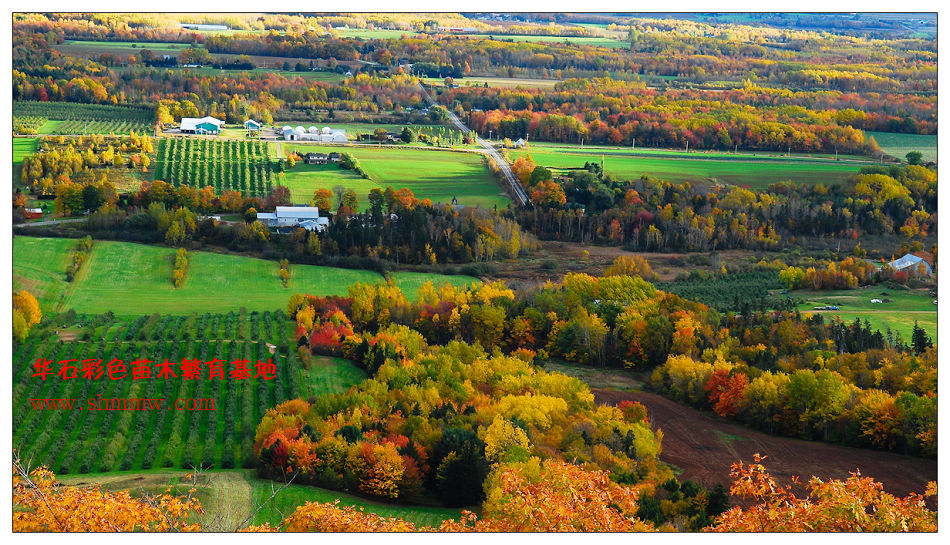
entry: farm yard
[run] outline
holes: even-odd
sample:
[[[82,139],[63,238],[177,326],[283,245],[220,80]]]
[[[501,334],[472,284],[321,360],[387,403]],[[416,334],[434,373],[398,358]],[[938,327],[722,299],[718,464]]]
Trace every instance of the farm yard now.
[[[612,152],[597,150],[585,151],[580,148],[547,147],[543,145],[532,145],[530,150],[510,151],[511,161],[529,153],[536,163],[557,170],[580,168],[587,162],[600,164],[603,158],[606,173],[622,179],[636,179],[645,174],[676,183],[700,181],[745,186],[755,189],[765,189],[771,184],[781,181],[812,184],[819,183],[831,184],[839,182],[857,173],[861,166],[870,163],[789,158],[751,158],[743,156],[716,156],[708,157],[702,153],[685,155],[632,152]]]
[[[165,181],[175,186],[186,185],[196,188],[213,186],[217,194],[229,190],[237,190],[246,195],[263,196],[272,191],[274,179],[274,166],[269,156],[267,146],[263,142],[218,140],[203,138],[162,138],[158,143],[155,179]]]
[[[64,272],[76,240],[16,236],[14,240],[14,289],[27,289],[34,293],[44,309],[63,311],[71,309],[83,313],[99,313],[111,311],[120,316],[130,316],[145,313],[186,314],[194,312],[225,312],[241,307],[254,311],[270,311],[285,307],[288,298],[294,293],[308,293],[314,295],[344,295],[351,283],[381,283],[385,279],[374,271],[292,264],[288,288],[281,287],[278,262],[253,258],[204,252],[190,252],[188,277],[182,287],[176,289],[171,282],[175,250],[169,248],[109,241],[96,241],[90,256],[73,282],[66,282]],[[412,297],[425,278],[437,284],[448,282],[454,285],[466,285],[479,280],[469,276],[403,272],[393,272],[390,277]]]
[[[347,152],[357,158],[370,179],[366,180],[339,176],[323,176],[322,172],[331,172],[338,167],[329,166],[325,168],[296,170],[297,166],[284,173],[284,183],[303,198],[311,199],[315,190],[321,188],[331,189],[337,184],[356,190],[362,204],[370,189],[392,187],[396,190],[406,186],[420,199],[428,198],[435,202],[450,203],[453,197],[457,198],[460,205],[505,208],[511,200],[492,177],[481,155],[476,153],[379,147],[338,147],[309,144],[297,144],[293,147],[303,152]]]

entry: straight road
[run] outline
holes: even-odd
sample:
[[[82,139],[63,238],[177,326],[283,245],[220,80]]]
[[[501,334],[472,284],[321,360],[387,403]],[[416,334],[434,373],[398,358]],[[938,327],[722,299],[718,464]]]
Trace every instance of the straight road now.
[[[529,201],[528,197],[524,189],[511,170],[507,162],[495,148],[488,142],[480,137],[476,136],[476,141],[493,160],[504,175],[511,187],[514,195],[524,207]],[[452,111],[447,109],[449,118],[458,130],[463,133],[467,133],[471,132]],[[422,94],[431,107],[437,104],[420,82],[419,87]]]

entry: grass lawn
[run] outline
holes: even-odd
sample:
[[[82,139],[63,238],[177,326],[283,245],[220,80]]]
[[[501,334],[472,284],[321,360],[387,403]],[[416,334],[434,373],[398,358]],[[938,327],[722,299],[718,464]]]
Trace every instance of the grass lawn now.
[[[86,313],[102,313],[110,310],[119,315],[139,315],[155,312],[166,314],[187,314],[193,312],[226,312],[244,307],[249,311],[267,311],[284,308],[287,300],[293,293],[307,293],[315,295],[344,295],[351,284],[383,282],[382,276],[373,271],[304,265],[292,265],[289,286],[283,289],[278,276],[279,267],[276,261],[206,252],[190,252],[188,274],[183,287],[177,289],[171,284],[172,265],[174,250],[170,248],[109,241],[96,241],[92,254],[73,283],[65,282],[64,273],[69,252],[77,244],[75,240],[16,236],[14,240],[14,289],[28,289],[36,295],[44,311],[63,311],[70,308]],[[437,282],[466,283],[477,280],[471,277],[405,272],[397,272],[392,275],[395,282],[405,289],[416,287],[427,278]],[[415,289],[406,294],[414,299]]]
[[[341,185],[355,190],[360,200],[360,207],[363,211],[369,208],[368,194],[373,188],[385,189],[374,181],[365,179],[351,171],[341,169],[337,164],[319,165],[310,165],[302,162],[297,164],[291,169],[278,176],[280,183],[290,189],[292,202],[296,204],[308,204],[313,198],[314,192],[321,187],[332,191],[334,186]]]
[[[335,185],[353,186],[362,204],[372,186],[366,185],[370,181],[383,190],[390,185],[395,189],[409,187],[419,199],[430,198],[434,202],[448,203],[456,196],[460,205],[504,208],[510,203],[510,199],[492,177],[481,155],[474,153],[396,148],[324,146],[312,144],[294,144],[294,148],[304,153],[311,151],[327,153],[334,151],[350,153],[358,159],[371,180],[353,179],[340,185],[339,179],[325,178],[318,174],[295,176],[290,172],[285,175],[286,185],[303,193],[309,192],[308,201],[317,188],[324,187],[331,189]],[[318,172],[331,172],[335,167],[328,165],[327,170]]]
[[[936,340],[937,332],[937,306],[933,304],[926,290],[897,290],[889,289],[884,286],[871,286],[873,287],[850,290],[816,291],[799,290],[788,293],[793,297],[804,299],[798,308],[801,312],[824,313],[826,320],[837,315],[843,322],[853,322],[855,318],[867,319],[873,329],[879,329],[883,334],[889,326],[892,331],[899,332],[905,342],[910,343],[914,321]],[[837,311],[814,311],[815,306],[837,305],[841,309]],[[870,299],[891,299],[890,303],[871,304]]]
[[[873,136],[882,150],[889,155],[904,160],[907,153],[911,151],[919,151],[923,154],[922,159],[925,161],[937,161],[937,147],[938,139],[937,135],[924,135],[876,132],[866,131],[867,136]]]
[[[27,137],[23,138],[13,138],[13,144],[12,157],[14,173],[13,175],[18,182],[20,175],[20,169],[24,158],[28,155],[34,154],[37,150],[39,138],[35,137]]]
[[[583,166],[586,161],[600,163],[603,156],[606,173],[622,179],[635,179],[646,174],[673,182],[700,181],[746,186],[755,189],[763,189],[775,182],[790,180],[797,183],[820,183],[831,184],[839,182],[858,171],[862,163],[855,162],[814,160],[790,158],[751,158],[733,155],[727,158],[724,154],[705,156],[701,153],[680,156],[673,153],[660,154],[655,152],[614,152],[598,149],[583,151],[579,149],[556,149],[533,145],[530,150],[510,152],[511,161],[529,153],[536,163],[551,168],[559,169]]]
[[[38,134],[52,134],[58,127],[64,121],[54,120],[47,120],[38,130]]]
[[[317,396],[327,394],[334,394],[346,392],[350,387],[366,379],[367,373],[348,360],[341,358],[326,356],[313,356],[309,373],[308,389],[310,396]]]

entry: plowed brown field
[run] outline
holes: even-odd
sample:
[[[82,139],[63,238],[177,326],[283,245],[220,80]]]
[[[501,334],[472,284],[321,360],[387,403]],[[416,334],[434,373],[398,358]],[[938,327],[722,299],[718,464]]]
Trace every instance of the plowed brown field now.
[[[767,456],[764,464],[777,481],[787,484],[795,474],[805,481],[813,475],[826,480],[833,478],[846,479],[851,471],[859,468],[862,475],[870,476],[884,484],[884,490],[900,497],[913,492],[923,493],[928,481],[937,479],[937,461],[890,453],[770,435],[722,421],[653,393],[609,390],[592,388],[597,403],[613,405],[625,400],[638,401],[646,406],[651,424],[663,431],[661,460],[682,469],[681,480],[688,479],[712,486],[721,482],[728,490],[730,465],[736,461],[751,462],[755,452]]]

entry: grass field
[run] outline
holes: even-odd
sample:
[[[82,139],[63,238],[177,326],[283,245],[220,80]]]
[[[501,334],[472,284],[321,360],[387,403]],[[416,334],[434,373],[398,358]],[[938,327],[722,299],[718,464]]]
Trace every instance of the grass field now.
[[[289,288],[282,288],[278,275],[279,266],[276,262],[253,258],[204,252],[189,252],[189,273],[182,288],[175,289],[171,283],[173,248],[107,241],[96,241],[90,258],[72,283],[66,283],[64,273],[69,253],[76,243],[73,239],[14,237],[14,289],[28,289],[36,295],[44,312],[72,310],[85,313],[113,312],[118,315],[140,315],[144,313],[187,314],[194,312],[226,312],[244,307],[251,311],[267,311],[284,308],[292,293],[307,293],[315,295],[342,295],[355,282],[374,283],[383,281],[383,277],[374,271],[291,264]],[[411,297],[415,297],[415,288],[426,280],[465,285],[478,279],[466,276],[450,276],[396,271],[391,278]]]
[[[892,331],[900,333],[906,343],[910,343],[914,320],[936,341],[937,331],[937,306],[933,304],[926,290],[895,290],[880,286],[851,290],[825,291],[814,292],[801,290],[790,292],[790,296],[805,300],[798,308],[802,312],[821,313],[828,319],[837,315],[843,322],[852,323],[856,317],[868,321],[873,329],[879,329],[883,334],[889,326]],[[814,311],[815,306],[837,305],[841,308],[837,311]],[[869,300],[874,299],[890,299],[891,303],[872,304]]]
[[[919,151],[923,154],[922,159],[925,161],[938,161],[937,150],[938,139],[937,135],[923,135],[876,132],[867,131],[866,134],[874,137],[876,141],[882,150],[889,155],[904,160],[907,153],[911,151]]]
[[[265,523],[276,525],[299,506],[307,502],[330,502],[338,500],[342,506],[353,506],[383,517],[399,517],[421,526],[438,526],[443,520],[459,518],[461,510],[437,507],[382,504],[360,497],[307,485],[291,484],[282,490],[271,500],[271,494],[282,484],[257,478],[254,470],[223,470],[200,473],[195,494],[205,510],[204,523],[225,522],[223,530],[230,530],[250,516],[259,505],[264,505],[249,521],[254,525]],[[148,471],[101,473],[61,477],[60,481],[65,484],[77,486],[101,485],[103,489],[111,491],[128,490],[135,498],[145,493],[160,494],[170,485],[176,494],[186,494],[192,482],[185,478],[186,471],[152,470]]]
[[[365,372],[347,359],[325,356],[313,356],[310,369],[307,375],[306,390],[306,396],[315,396],[342,393],[346,391],[352,386],[369,377]]]
[[[483,34],[464,34],[468,36],[486,38],[490,36],[495,40],[503,41],[526,42],[535,43],[546,42],[569,43],[579,45],[588,45],[612,48],[629,48],[630,42],[604,37],[576,37],[554,36],[523,35]]]
[[[789,180],[798,183],[820,183],[831,184],[839,182],[860,170],[861,163],[845,161],[836,162],[816,159],[751,157],[722,154],[685,153],[648,151],[611,151],[596,148],[588,150],[558,146],[533,145],[530,150],[510,152],[511,161],[529,153],[537,164],[556,169],[582,167],[586,161],[600,163],[603,156],[606,173],[622,179],[635,179],[646,174],[673,182],[700,181],[738,185],[762,190],[772,183]]]
[[[460,205],[504,208],[510,203],[510,199],[492,177],[480,154],[460,152],[391,148],[322,146],[311,144],[294,144],[294,148],[302,152],[315,151],[324,153],[345,151],[356,157],[372,180],[350,179],[361,203],[367,199],[368,191],[374,187],[382,189],[391,186],[396,189],[407,187],[412,190],[417,198],[430,198],[434,202],[448,203],[456,196]],[[299,195],[307,195],[308,201],[315,190],[322,187],[330,189],[342,179],[341,175],[330,176],[326,174],[339,167],[329,165],[324,169],[292,171],[285,172],[284,183]]]

